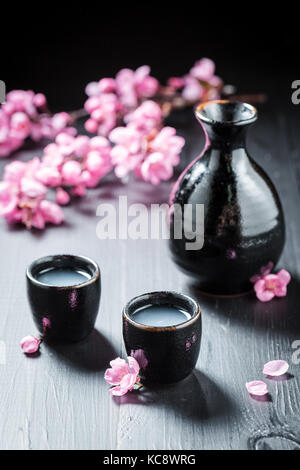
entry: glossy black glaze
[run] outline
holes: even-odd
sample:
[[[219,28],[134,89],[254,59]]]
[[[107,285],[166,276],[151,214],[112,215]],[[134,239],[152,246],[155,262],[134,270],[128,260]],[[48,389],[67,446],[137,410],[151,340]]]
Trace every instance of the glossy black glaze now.
[[[45,338],[71,342],[75,342],[81,340],[91,332],[94,326],[98,311],[101,291],[100,272],[98,265],[87,257],[68,255],[55,255],[41,258],[33,262],[26,271],[28,297],[35,323],[40,332],[44,334]],[[37,276],[41,271],[50,267],[79,269],[84,271],[92,277],[85,282],[74,286],[61,287],[44,284],[37,280]]]
[[[126,305],[123,311],[123,336],[127,353],[136,358],[141,368],[140,373],[143,383],[171,383],[181,380],[191,373],[195,366],[199,355],[201,339],[201,318],[200,307],[197,301],[186,295],[173,292],[152,292],[134,298]],[[136,310],[148,305],[163,305],[174,306],[185,309],[192,317],[185,322],[175,326],[165,327],[151,327],[139,324],[133,320],[133,315]]]
[[[198,157],[183,173],[176,184],[170,199],[170,205],[178,203],[182,208],[184,204],[204,204],[204,243],[202,248],[194,251],[186,250],[186,240],[183,233],[182,240],[171,238],[170,247],[174,261],[185,271],[195,277],[197,286],[204,291],[216,294],[232,294],[244,292],[251,288],[250,277],[259,272],[261,267],[271,261],[276,264],[281,254],[285,239],[285,228],[282,207],[277,193],[271,181],[264,171],[250,157],[245,147],[246,132],[249,125],[257,119],[256,109],[249,104],[224,101],[215,101],[202,104],[196,110],[196,116],[207,135],[207,144],[202,156]],[[171,237],[174,232],[174,212],[170,211]],[[203,232],[203,224],[199,224],[196,230]]]

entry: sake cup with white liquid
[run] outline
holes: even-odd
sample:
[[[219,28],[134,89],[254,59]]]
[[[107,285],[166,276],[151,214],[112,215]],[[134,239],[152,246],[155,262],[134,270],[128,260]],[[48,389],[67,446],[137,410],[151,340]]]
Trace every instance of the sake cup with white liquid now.
[[[180,381],[190,374],[195,366],[199,355],[202,329],[200,306],[196,300],[185,294],[167,291],[162,291],[143,294],[134,298],[127,303],[123,310],[123,336],[127,353],[135,358],[140,366],[140,376],[143,383],[170,383]]]
[[[34,260],[26,271],[28,299],[36,326],[46,339],[52,339],[70,342],[75,342],[84,338],[93,330],[98,312],[101,292],[100,270],[96,262],[84,256],[66,255],[51,255]]]

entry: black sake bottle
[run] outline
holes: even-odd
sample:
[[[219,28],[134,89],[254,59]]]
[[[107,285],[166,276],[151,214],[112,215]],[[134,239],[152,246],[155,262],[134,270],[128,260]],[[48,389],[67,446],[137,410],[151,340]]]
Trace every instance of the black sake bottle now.
[[[215,294],[234,294],[244,292],[251,288],[250,278],[271,261],[275,266],[280,256],[285,242],[285,227],[283,213],[278,194],[271,180],[249,155],[245,146],[247,127],[257,120],[257,111],[253,106],[244,103],[219,100],[200,104],[196,110],[196,115],[206,134],[206,145],[203,153],[190,164],[175,183],[170,199],[170,248],[174,260],[183,270],[195,278],[195,283],[201,290]],[[200,240],[204,236],[202,246],[196,249],[188,249],[187,246],[192,246],[189,234],[187,239],[184,227],[184,208],[185,204],[191,204],[194,219],[191,226]],[[195,219],[195,209],[197,204],[204,204],[204,216],[200,222]],[[174,236],[174,222],[181,222],[175,217],[181,217],[182,237]],[[176,207],[182,209],[176,212]]]

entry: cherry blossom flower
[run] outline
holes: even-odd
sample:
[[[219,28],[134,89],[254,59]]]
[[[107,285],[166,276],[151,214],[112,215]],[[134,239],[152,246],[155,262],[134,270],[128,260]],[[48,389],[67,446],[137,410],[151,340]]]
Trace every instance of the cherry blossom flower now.
[[[44,185],[52,187],[56,187],[60,185],[62,180],[61,174],[60,173],[56,167],[52,166],[48,166],[44,165],[46,166],[41,166],[37,171],[35,175],[37,180],[44,184]]]
[[[65,205],[69,203],[70,201],[70,196],[67,191],[60,187],[59,186],[56,190],[56,199],[57,203],[61,205]]]
[[[89,118],[85,123],[85,128],[88,132],[92,134],[97,132],[98,128],[98,122],[96,120]]]
[[[40,346],[41,340],[31,335],[28,335],[23,338],[20,343],[22,349],[25,354],[32,354],[38,351]]]
[[[61,208],[56,204],[45,199],[48,190],[47,186],[37,179],[36,175],[39,171],[41,167],[41,162],[38,157],[28,162],[12,162],[5,167],[3,180],[0,184],[0,214],[9,222],[21,222],[28,228],[34,227],[42,230],[47,222],[57,224],[62,222],[64,217]]]
[[[215,64],[211,59],[203,58],[196,62],[187,75],[183,77],[184,81],[184,85],[181,93],[184,99],[191,102],[200,101],[205,101],[219,98],[221,89],[223,88],[223,82],[220,77],[215,75]]]
[[[104,78],[97,82],[92,82],[87,85],[86,92],[89,97],[85,103],[85,110],[90,114],[90,118],[85,122],[85,127],[88,132],[106,136],[128,112],[139,106],[143,99],[151,97],[155,95],[158,89],[159,85],[158,81],[150,75],[150,66],[142,66],[135,71],[128,69],[123,69],[118,72],[115,79],[111,78]]]
[[[191,67],[190,74],[191,76],[196,78],[199,80],[208,82],[213,78],[215,70],[215,66],[214,62],[210,59],[206,58],[202,58],[202,59],[197,61],[192,68]]]
[[[85,88],[85,91],[86,95],[90,97],[95,96],[99,93],[99,82],[94,81],[89,83],[88,83]]]
[[[110,133],[109,137],[112,142],[116,144],[111,151],[111,156],[112,162],[115,167],[115,174],[120,178],[124,177],[131,171],[135,169],[143,157],[142,145],[143,143],[143,136],[136,129],[129,127],[117,127]]]
[[[164,127],[154,138],[148,145],[148,153],[145,158],[140,167],[140,173],[144,180],[150,182],[154,185],[158,185],[161,181],[170,179],[173,174],[173,167],[179,163],[180,159],[179,154],[184,144],[184,139],[176,135],[175,129],[170,127]]]
[[[65,184],[74,185],[76,185],[80,180],[81,171],[82,171],[81,165],[78,161],[72,160],[70,160],[63,164],[61,171],[62,177]]]
[[[111,394],[117,396],[121,396],[125,394],[133,389],[134,385],[139,383],[139,379],[138,375],[140,368],[138,363],[134,357],[130,356],[127,358],[128,364],[124,359],[118,358],[110,362],[111,368],[107,369],[104,376],[106,382],[114,386],[110,390]]]
[[[112,169],[111,156],[111,146],[107,139],[103,137],[95,137],[91,138],[81,135],[74,137],[63,133],[58,135],[54,143],[46,147],[42,159],[42,168],[47,167],[47,176],[50,168],[52,173],[54,168],[61,178],[57,180],[57,186],[74,187],[75,194],[80,195],[85,194],[85,187],[93,187],[97,185],[100,179],[108,173]],[[62,204],[68,203],[69,201],[65,193],[58,191],[58,202],[62,196]]]
[[[286,361],[282,360],[272,360],[274,361],[270,361],[265,364],[263,369],[263,373],[269,376],[279,376],[284,375],[287,371],[289,367],[289,365]]]
[[[140,98],[148,98],[154,96],[158,89],[159,83],[155,78],[150,76],[150,67],[146,65],[140,67],[135,71],[128,69],[121,69],[116,76],[116,89],[122,103],[126,108],[132,108],[138,106]]]
[[[30,120],[28,116],[23,112],[19,111],[20,112],[16,112],[11,116],[10,123],[11,131],[16,137],[20,139],[24,139],[29,135],[30,131]]]
[[[25,140],[17,137],[11,130],[10,125],[10,116],[5,114],[3,110],[3,104],[0,110],[0,157],[5,157],[7,156],[22,145]]]
[[[47,189],[44,185],[30,177],[28,177],[24,176],[20,181],[20,189],[22,196],[32,199],[36,199],[44,197],[47,191]]]
[[[182,95],[186,100],[191,101],[195,101],[199,100],[200,101],[204,93],[204,90],[202,86],[199,81],[195,78],[191,76],[186,76],[185,81],[185,85],[182,91]]]
[[[89,112],[91,116],[89,120],[85,123],[86,131],[93,133],[97,133],[101,135],[107,135],[116,125],[119,111],[122,109],[121,104],[118,98],[115,94],[111,93],[103,93],[98,96],[93,96],[88,99],[85,104],[85,109]]]
[[[162,110],[160,105],[155,102],[151,100],[146,100],[142,104],[131,113],[127,114],[125,117],[125,122],[130,124],[130,127],[135,129],[142,133],[148,133],[153,130],[161,127],[162,117]]]
[[[98,84],[99,90],[99,92],[108,93],[114,92],[116,89],[116,81],[112,78],[104,78],[100,80],[99,80]]]
[[[45,223],[49,222],[50,223],[57,225],[61,224],[64,219],[64,215],[62,210],[60,206],[53,202],[45,199],[40,202],[39,209],[40,213],[43,218]]]
[[[170,179],[173,174],[173,168],[171,162],[167,161],[164,154],[159,152],[153,152],[142,163],[140,168],[140,172],[144,180],[149,182],[154,185],[158,185],[161,181]]]
[[[291,277],[287,270],[282,269],[276,274],[267,274],[263,276],[255,282],[254,287],[255,292],[257,297],[260,301],[265,302],[269,301],[275,297],[282,297],[286,296],[287,290],[287,286],[291,279]]]
[[[112,142],[116,144],[111,151],[112,162],[115,166],[115,172],[117,176],[122,178],[132,171],[139,177],[155,185],[159,184],[163,180],[168,180],[173,174],[173,167],[177,165],[180,159],[179,155],[184,143],[184,139],[176,135],[175,129],[171,127],[165,127],[159,130],[159,122],[161,118],[161,109],[157,104],[151,101],[145,101],[142,105],[133,112],[128,118],[128,123],[126,127],[117,127],[110,133],[109,138]]]
[[[247,382],[246,385],[247,390],[250,395],[258,396],[262,396],[267,394],[268,393],[268,389],[266,383],[262,381],[254,380],[256,381]]]

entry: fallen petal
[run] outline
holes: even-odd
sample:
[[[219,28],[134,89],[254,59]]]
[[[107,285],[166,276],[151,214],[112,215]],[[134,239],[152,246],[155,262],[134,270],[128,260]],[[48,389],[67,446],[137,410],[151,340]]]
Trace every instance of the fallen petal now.
[[[253,395],[260,396],[264,395],[268,393],[268,389],[266,383],[262,381],[252,381],[250,382],[246,382],[246,387],[249,394]]]
[[[278,376],[282,375],[286,373],[289,367],[289,365],[286,361],[282,360],[272,360],[274,361],[270,361],[264,365],[263,372],[265,374],[271,376]]]
[[[25,354],[32,354],[38,351],[40,344],[40,340],[31,335],[27,335],[29,336],[26,336],[22,339],[20,344],[22,349]]]

